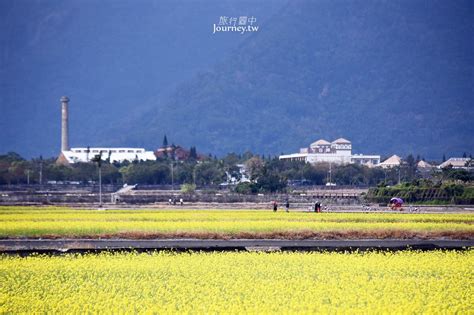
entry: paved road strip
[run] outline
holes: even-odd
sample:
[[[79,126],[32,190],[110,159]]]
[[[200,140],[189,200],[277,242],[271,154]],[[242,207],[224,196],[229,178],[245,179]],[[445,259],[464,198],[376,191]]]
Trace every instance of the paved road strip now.
[[[134,240],[122,239],[56,239],[52,240],[36,239],[2,239],[0,243],[0,252],[58,252],[100,250],[165,250],[169,249],[180,250],[293,250],[362,250],[375,249],[388,250],[419,249],[423,250],[440,249],[463,249],[474,246],[474,240],[424,240],[382,239],[347,240],[293,240],[271,239],[239,239],[225,240],[175,239]]]

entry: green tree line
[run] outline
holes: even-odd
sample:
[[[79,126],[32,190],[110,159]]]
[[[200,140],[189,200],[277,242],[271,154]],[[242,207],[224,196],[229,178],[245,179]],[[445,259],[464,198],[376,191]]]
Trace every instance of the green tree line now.
[[[250,151],[243,154],[231,153],[221,158],[209,156],[197,159],[197,155],[191,155],[187,160],[179,161],[167,156],[153,161],[139,161],[118,163],[102,162],[101,167],[103,184],[177,185],[190,184],[200,187],[216,186],[233,178],[241,184],[228,186],[240,193],[283,192],[296,187],[308,185],[324,185],[329,182],[341,185],[373,187],[378,186],[379,188],[417,181],[427,176],[435,183],[457,182],[470,183],[474,180],[473,173],[465,170],[446,169],[442,171],[433,171],[429,174],[421,174],[416,167],[417,160],[411,155],[404,159],[404,163],[399,167],[390,169],[370,168],[366,166],[353,164],[343,165],[330,165],[326,163],[311,164],[300,161],[292,161],[280,160],[276,157],[254,155]],[[54,158],[47,159],[37,158],[26,160],[14,152],[0,155],[0,185],[46,183],[50,181],[73,181],[86,183],[98,181],[98,167],[96,163],[76,163],[68,165],[58,164]],[[242,165],[243,164],[248,182],[240,182]]]

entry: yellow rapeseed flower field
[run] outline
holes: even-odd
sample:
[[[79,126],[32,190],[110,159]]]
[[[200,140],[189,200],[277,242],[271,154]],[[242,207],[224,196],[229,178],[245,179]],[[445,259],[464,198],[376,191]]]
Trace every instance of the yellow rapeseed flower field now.
[[[41,255],[24,257],[0,255],[0,313],[25,313],[82,314],[87,313],[114,314],[137,313],[178,314],[267,314],[343,313],[350,314],[472,314],[474,305],[474,250],[460,251],[337,253],[293,252],[256,253],[241,252],[185,253],[162,252],[144,253],[112,253],[54,256]]]
[[[334,213],[274,212],[262,210],[245,211],[233,210],[112,210],[102,211],[59,208],[0,207],[0,237],[43,237],[49,235],[71,237],[110,235],[132,233],[153,234],[157,233],[175,235],[182,233],[220,233],[230,237],[237,236],[241,233],[308,232],[348,232],[393,231],[429,233],[455,232],[470,236],[474,236],[474,216],[470,214],[417,214],[395,213]]]

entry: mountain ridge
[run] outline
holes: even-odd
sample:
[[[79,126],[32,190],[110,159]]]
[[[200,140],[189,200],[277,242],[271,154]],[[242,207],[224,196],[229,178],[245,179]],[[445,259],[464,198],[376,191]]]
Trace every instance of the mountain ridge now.
[[[292,1],[257,32],[243,42],[234,56],[179,86],[171,97],[159,100],[161,104],[135,122],[137,132],[132,133],[128,139],[142,139],[143,143],[151,143],[165,132],[184,145],[195,145],[202,151],[220,154],[250,150],[257,153],[274,154],[294,152],[319,138],[335,139],[343,136],[351,140],[356,153],[392,154],[420,154],[430,158],[440,158],[443,153],[456,154],[474,149],[474,129],[469,123],[474,117],[471,107],[473,99],[469,86],[473,86],[472,46],[465,42],[472,34],[472,24],[468,19],[472,14],[472,7],[467,13],[462,10],[471,5],[467,2],[456,2],[455,9],[442,1],[418,1],[383,2],[377,1],[353,2],[349,5],[331,1]],[[429,15],[422,10],[430,8]],[[445,114],[447,108],[451,116]]]

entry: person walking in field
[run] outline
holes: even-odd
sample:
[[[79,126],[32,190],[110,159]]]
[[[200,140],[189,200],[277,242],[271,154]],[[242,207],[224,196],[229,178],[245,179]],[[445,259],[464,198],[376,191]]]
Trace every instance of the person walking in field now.
[[[289,201],[290,200],[286,199],[285,208],[286,208],[286,212],[289,212],[289,208],[290,206]]]
[[[316,202],[316,212],[320,213],[321,211],[321,204],[318,200],[318,202]]]
[[[273,211],[276,212],[278,207],[278,205],[277,201],[273,201],[272,203],[273,207]]]

